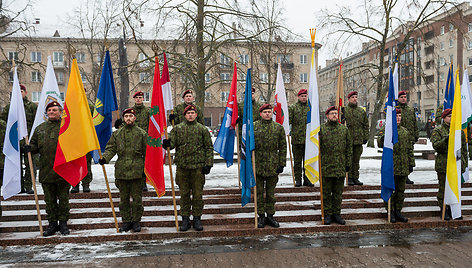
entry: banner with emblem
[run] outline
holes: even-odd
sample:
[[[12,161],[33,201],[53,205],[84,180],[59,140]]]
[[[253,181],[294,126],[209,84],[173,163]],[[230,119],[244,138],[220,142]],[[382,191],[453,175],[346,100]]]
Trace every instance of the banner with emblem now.
[[[274,121],[280,124],[284,127],[285,135],[289,135],[290,131],[289,122],[289,118],[288,107],[287,103],[286,94],[280,62],[278,64],[278,69],[276,81],[275,99],[274,103],[273,120]]]

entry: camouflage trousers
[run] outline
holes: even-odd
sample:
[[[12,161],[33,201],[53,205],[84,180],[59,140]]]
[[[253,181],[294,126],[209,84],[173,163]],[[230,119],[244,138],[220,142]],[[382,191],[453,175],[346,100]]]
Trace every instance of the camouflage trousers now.
[[[400,211],[402,210],[405,197],[405,190],[406,180],[408,176],[399,176],[395,175],[394,177],[395,189],[391,197],[391,209]],[[388,209],[388,203],[384,202],[386,208]]]
[[[363,149],[362,144],[358,144],[360,145],[353,145],[352,163],[351,166],[348,176],[349,179],[359,179],[360,160]]]
[[[340,214],[341,211],[342,197],[344,186],[345,177],[322,177],[322,183],[323,199],[324,215],[333,215]]]
[[[275,204],[276,200],[275,197],[275,190],[278,180],[278,176],[273,176],[267,177],[261,176],[256,174],[257,199],[257,214],[263,214],[265,213],[270,214],[275,214]]]
[[[292,144],[293,155],[294,167],[294,171],[295,181],[297,182],[301,182],[302,180],[302,175],[304,180],[308,180],[308,179],[305,174],[304,165],[305,145],[306,144]]]
[[[28,154],[22,153],[21,154],[22,161],[24,166],[22,167],[21,188],[25,190],[29,190],[32,189],[32,181],[30,167],[28,158]],[[36,167],[37,159],[38,155],[32,155],[34,172],[36,175]]]
[[[180,193],[180,215],[183,216],[201,216],[203,211],[204,204],[203,197],[203,189],[205,182],[205,175],[202,173],[200,168],[196,169],[189,169],[181,168],[177,167],[176,174],[176,182],[179,187]]]
[[[88,172],[86,176],[81,180],[82,186],[84,186],[89,187],[91,182],[93,178],[93,176],[91,168],[92,163],[93,159],[92,158],[92,154],[90,153],[89,152],[86,156],[87,164],[87,168]]]
[[[144,208],[142,202],[142,178],[138,178],[140,179],[124,180],[116,179],[115,182],[120,194],[120,201],[119,205],[120,215],[123,222],[140,222],[144,211]]]
[[[444,195],[445,189],[446,173],[437,173],[439,187],[437,195],[438,206],[439,206],[441,210],[443,207]]]
[[[62,221],[66,221],[70,218],[69,193],[70,185],[67,181],[63,180],[62,181],[53,183],[42,183],[42,187],[44,192],[44,200],[46,204],[46,209],[47,217],[49,222]]]

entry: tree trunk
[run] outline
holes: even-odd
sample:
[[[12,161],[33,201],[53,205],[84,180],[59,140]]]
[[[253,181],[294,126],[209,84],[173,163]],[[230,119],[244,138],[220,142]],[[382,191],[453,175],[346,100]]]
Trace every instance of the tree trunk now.
[[[127,66],[128,66],[127,52],[123,38],[119,38],[119,68],[120,84],[121,88],[120,93],[120,111],[122,111],[127,108],[128,108],[129,104],[129,75]]]
[[[201,107],[203,114],[204,112],[205,85],[205,59],[204,61],[205,51],[203,42],[204,24],[204,4],[205,6],[204,0],[198,0],[197,5],[196,32],[197,32],[196,39],[197,66],[196,81],[196,89],[195,87],[196,95],[196,104]]]

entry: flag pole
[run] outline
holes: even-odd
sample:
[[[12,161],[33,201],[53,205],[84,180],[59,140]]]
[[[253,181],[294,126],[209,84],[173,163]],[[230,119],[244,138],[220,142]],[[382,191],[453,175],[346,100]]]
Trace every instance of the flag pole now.
[[[241,187],[240,172],[240,152],[239,135],[239,126],[237,125],[235,129],[236,133],[237,151],[238,169],[238,178],[239,188],[241,191]]]
[[[292,153],[291,143],[290,139],[290,135],[287,135],[288,143],[289,152],[290,158],[291,167],[292,173],[292,177],[294,186],[294,188],[296,184],[295,180],[294,171],[294,167]]]
[[[319,167],[319,171],[320,177],[319,175],[320,188],[320,192],[321,210],[321,219],[323,226],[324,224],[325,219],[324,215],[324,211],[323,194],[323,185],[322,180],[321,163],[321,149],[319,152],[319,159],[318,163]]]
[[[107,188],[108,195],[110,203],[112,209],[112,213],[114,218],[116,231],[119,233],[119,228],[114,206],[110,188],[108,179],[105,167],[104,165],[101,165],[105,180]],[[98,149],[99,154],[100,158],[103,158],[102,154],[100,149]]]
[[[387,216],[387,221],[390,222],[391,220],[391,196],[388,200]]]
[[[253,167],[254,177],[256,181],[256,185],[253,187],[254,191],[254,203],[255,221],[255,227],[256,229],[258,224],[257,221],[257,183],[256,172],[255,157],[255,153],[253,149],[252,154],[252,163]]]
[[[33,187],[35,199],[35,203],[37,212],[38,224],[39,222],[40,235],[43,235],[43,230],[42,221],[41,217],[39,204],[37,191],[36,182],[33,164],[32,159],[31,152],[28,152],[28,158],[30,170],[30,173]],[[29,141],[28,136],[25,136],[25,141],[27,145],[29,145]]]
[[[174,184],[172,166],[172,160],[170,150],[170,148],[167,148],[166,154],[168,155],[168,159],[169,163],[168,165],[169,167],[169,171],[171,184],[173,203],[174,213],[176,230],[179,231],[178,217],[176,203],[175,187]],[[167,128],[167,126],[164,131],[165,135],[165,138],[168,139]],[[172,124],[174,127],[174,123],[172,119]],[[171,114],[173,114],[173,110],[171,110]]]
[[[443,200],[442,213],[442,215],[441,215],[443,222],[445,218],[446,203],[445,205],[445,197]]]

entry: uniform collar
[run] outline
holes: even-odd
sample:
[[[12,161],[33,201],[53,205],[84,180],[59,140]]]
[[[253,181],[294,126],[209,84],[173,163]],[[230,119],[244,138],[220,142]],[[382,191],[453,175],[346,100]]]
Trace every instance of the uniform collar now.
[[[348,102],[348,106],[354,108],[356,108],[358,106],[356,102],[356,104],[354,104],[350,102]]]

